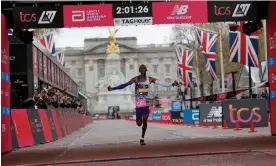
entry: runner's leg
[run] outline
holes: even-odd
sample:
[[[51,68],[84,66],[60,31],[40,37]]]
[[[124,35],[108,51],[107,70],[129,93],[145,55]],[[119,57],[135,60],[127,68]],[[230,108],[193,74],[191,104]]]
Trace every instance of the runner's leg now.
[[[136,123],[138,127],[139,125],[139,128],[142,124],[143,109],[144,108],[136,108]]]
[[[143,118],[142,125],[143,123],[142,130],[142,137],[140,141],[141,146],[142,145],[145,145],[144,140],[145,135],[147,128],[147,122],[149,114],[149,107],[147,106],[148,107],[143,107]]]

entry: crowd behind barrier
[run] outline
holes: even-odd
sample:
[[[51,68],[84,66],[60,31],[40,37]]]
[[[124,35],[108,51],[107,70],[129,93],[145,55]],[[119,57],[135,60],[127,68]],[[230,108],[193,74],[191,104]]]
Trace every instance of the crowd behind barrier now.
[[[75,111],[83,114],[88,115],[88,113],[87,109],[83,107],[79,99],[70,96],[65,93],[65,89],[64,91],[58,91],[60,90],[53,88],[51,88],[47,89],[45,88],[40,92],[37,90],[34,91],[33,97],[29,98],[25,100],[21,103],[21,108],[29,108],[42,109],[53,108],[62,110],[65,109],[72,111]]]
[[[65,91],[60,91],[54,88],[46,89],[45,87],[41,92],[35,91],[32,97],[22,101],[20,107],[11,109],[11,113],[10,122],[5,124],[6,127],[5,132],[9,132],[8,141],[2,142],[1,152],[4,153],[11,151],[15,149],[30,146],[51,142],[66,136],[73,132],[78,130],[88,124],[92,122],[92,117],[89,113],[86,108],[84,108],[79,100],[66,94]]]

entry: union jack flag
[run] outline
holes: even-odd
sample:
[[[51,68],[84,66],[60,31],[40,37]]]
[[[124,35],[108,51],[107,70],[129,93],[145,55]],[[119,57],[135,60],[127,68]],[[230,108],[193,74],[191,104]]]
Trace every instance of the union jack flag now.
[[[195,30],[197,39],[200,45],[201,50],[205,61],[206,67],[206,71],[209,71],[213,79],[215,80],[217,79],[216,72],[216,68],[215,64],[216,60],[216,47],[218,34],[212,33],[202,30],[196,28]]]
[[[65,65],[64,60],[64,52],[60,52],[56,53],[52,56],[56,56],[57,60],[60,64],[64,66]]]
[[[193,60],[194,52],[191,50],[180,47],[177,47],[176,49],[176,53],[178,65],[177,70],[177,74],[179,81],[183,83],[184,87],[192,87],[192,82],[193,64]]]
[[[244,23],[245,22],[240,22],[240,26],[239,24],[238,27],[237,31],[234,32],[232,31],[229,32],[229,40],[230,50],[229,52],[230,58],[229,60],[233,62],[237,62],[243,65],[255,67],[259,67],[258,52],[258,48],[259,42],[258,31],[250,35],[252,36],[247,36],[246,34],[242,33],[242,27]]]
[[[41,44],[49,51],[52,55],[55,54],[56,50],[55,52],[55,46],[54,39],[53,35],[54,37],[53,33],[50,33],[46,35],[40,39]]]

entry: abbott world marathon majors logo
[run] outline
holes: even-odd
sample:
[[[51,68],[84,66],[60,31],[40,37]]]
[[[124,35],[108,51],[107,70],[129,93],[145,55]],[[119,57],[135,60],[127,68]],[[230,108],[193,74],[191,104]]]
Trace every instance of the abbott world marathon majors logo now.
[[[206,119],[204,119],[204,123],[207,119],[207,122],[214,122],[216,120],[218,122],[222,122],[222,107],[220,106],[216,107],[218,106],[213,106],[210,110],[208,114]]]

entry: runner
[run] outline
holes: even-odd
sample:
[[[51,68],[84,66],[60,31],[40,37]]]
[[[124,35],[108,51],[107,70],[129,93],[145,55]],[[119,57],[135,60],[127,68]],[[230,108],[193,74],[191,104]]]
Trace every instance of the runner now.
[[[150,86],[151,83],[155,83],[157,84],[165,87],[176,86],[178,85],[178,82],[176,81],[173,83],[164,82],[154,78],[147,76],[146,71],[147,73],[147,69],[146,66],[142,64],[139,68],[140,75],[133,78],[129,81],[128,82],[115,87],[108,87],[108,91],[123,89],[128,86],[134,83],[136,84],[135,89],[135,94],[136,100],[139,99],[143,99],[147,102],[150,98],[149,90]],[[147,129],[147,121],[149,114],[149,106],[145,106],[147,107],[136,108],[136,123],[139,127],[142,126],[142,136],[140,140],[140,144],[142,145],[146,145],[144,141],[144,137]]]

